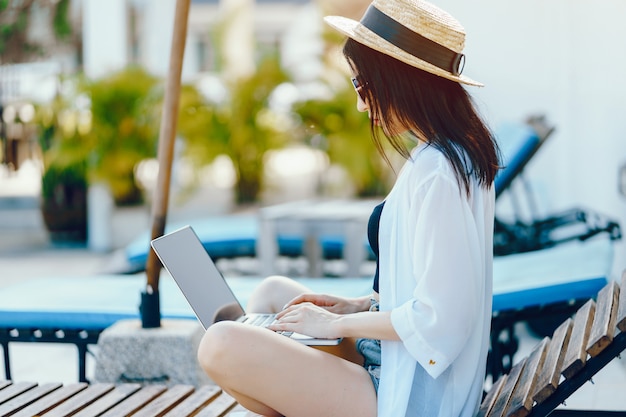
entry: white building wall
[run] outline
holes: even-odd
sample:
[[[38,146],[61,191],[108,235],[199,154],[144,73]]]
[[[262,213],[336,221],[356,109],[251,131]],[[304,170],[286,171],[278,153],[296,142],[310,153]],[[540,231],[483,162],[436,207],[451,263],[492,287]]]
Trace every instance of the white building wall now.
[[[127,4],[126,0],[83,0],[83,62],[85,75],[91,78],[97,78],[122,68],[128,63],[128,43]]]
[[[232,81],[251,76],[255,71],[256,66],[254,54],[254,1],[250,0],[222,0],[220,3],[220,14],[228,24],[225,29],[223,35],[223,42],[220,46],[224,60],[222,69],[223,75],[227,80]]]
[[[615,218],[626,232],[626,200],[618,192],[618,170],[626,161],[626,140],[624,136],[626,84],[620,75],[626,64],[626,25],[621,21],[626,13],[626,4],[620,0],[598,0],[593,2],[581,0],[528,0],[521,2],[497,0],[437,0],[437,4],[460,20],[468,33],[465,74],[486,84],[484,89],[471,89],[485,117],[495,126],[503,121],[522,120],[529,114],[544,113],[557,130],[530,163],[527,174],[539,196],[539,204],[546,214],[573,207],[587,207]],[[615,245],[614,275],[618,275],[626,265],[626,244],[620,242]]]

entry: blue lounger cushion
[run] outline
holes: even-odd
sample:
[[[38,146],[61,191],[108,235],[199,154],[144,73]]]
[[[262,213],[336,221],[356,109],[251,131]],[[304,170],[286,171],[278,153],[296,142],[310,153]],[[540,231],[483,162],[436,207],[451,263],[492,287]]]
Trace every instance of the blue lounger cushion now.
[[[506,190],[523,169],[533,155],[541,145],[541,140],[534,129],[527,124],[515,123],[506,123],[499,126],[495,133],[501,151],[503,168],[498,171],[494,181],[495,192],[497,197],[505,190]]]
[[[528,307],[545,305],[577,299],[585,299],[593,297],[607,282],[610,277],[613,260],[613,245],[609,238],[599,237],[582,242],[574,241],[547,249],[504,256],[494,258],[494,284],[493,311],[520,310]]]
[[[207,251],[213,259],[243,257],[254,257],[256,253],[256,246],[258,235],[258,220],[256,215],[225,215],[192,220],[183,223],[177,222],[166,225],[165,233],[170,232],[189,224],[194,228]],[[148,252],[150,232],[146,230],[125,247],[125,254],[131,271],[141,271],[145,266]],[[279,253],[283,256],[294,257],[302,256],[304,252],[304,240],[302,236],[285,235],[278,238]],[[325,259],[341,259],[344,243],[342,236],[321,236],[320,241]],[[374,259],[368,243],[364,240],[370,259]]]
[[[183,223],[169,223],[165,229],[166,233],[176,230],[188,224],[192,225],[207,251],[214,259],[240,257],[253,257],[256,253],[256,244],[258,232],[258,223],[255,215],[226,215],[193,220]],[[148,252],[150,237],[150,232],[146,230],[125,247],[126,258],[131,265],[138,266],[145,266]],[[284,245],[292,251],[297,243],[289,240]]]

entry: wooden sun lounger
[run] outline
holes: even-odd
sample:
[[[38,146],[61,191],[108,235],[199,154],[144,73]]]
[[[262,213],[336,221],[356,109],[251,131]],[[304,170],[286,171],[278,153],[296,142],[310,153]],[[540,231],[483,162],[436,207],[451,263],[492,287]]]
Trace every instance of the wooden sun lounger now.
[[[242,416],[244,409],[230,396],[222,391],[219,387],[207,385],[197,389],[188,385],[177,385],[170,387],[159,385],[142,386],[138,384],[93,384],[79,383],[64,385],[57,383],[50,383],[39,385],[35,383],[12,383],[8,381],[0,381],[0,416],[27,417],[41,416],[52,417],[70,416],[77,417],[122,417],[126,416],[143,417],[151,416],[174,417],[196,416],[201,417],[227,417]]]
[[[621,286],[614,282],[610,282],[599,292],[596,300],[591,299],[578,310],[573,319],[569,318],[556,329],[551,338],[546,337],[533,349],[529,356],[517,362],[508,374],[501,377],[494,383],[484,399],[477,417],[536,417],[554,415],[626,416],[626,411],[620,412],[554,410],[561,404],[575,391],[623,351],[626,347],[626,272],[622,275]]]

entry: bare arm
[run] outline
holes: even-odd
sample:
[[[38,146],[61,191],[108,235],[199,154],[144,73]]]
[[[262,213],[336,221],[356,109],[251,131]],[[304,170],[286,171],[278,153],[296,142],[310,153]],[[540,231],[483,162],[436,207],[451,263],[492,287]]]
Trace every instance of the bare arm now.
[[[341,337],[368,338],[390,340],[400,340],[392,325],[389,312],[376,312],[362,311],[346,314],[338,314],[330,311],[322,306],[316,305],[311,302],[304,302],[290,305],[285,309],[277,314],[277,321],[270,326],[271,330],[282,331],[292,331],[316,337],[330,338]],[[366,303],[369,305],[369,298]]]
[[[336,325],[340,334],[344,337],[351,337],[366,338],[384,340],[401,340],[392,325],[390,316],[390,312],[368,312],[370,311],[338,316]]]

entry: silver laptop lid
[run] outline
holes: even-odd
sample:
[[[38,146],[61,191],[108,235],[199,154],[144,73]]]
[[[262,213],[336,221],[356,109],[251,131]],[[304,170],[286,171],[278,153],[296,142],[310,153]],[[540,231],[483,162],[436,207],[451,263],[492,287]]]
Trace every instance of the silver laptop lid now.
[[[191,226],[187,226],[155,239],[150,244],[166,269],[175,281],[192,308],[202,326],[206,329],[216,321],[227,320],[235,320],[244,315],[244,310],[205,249]]]

